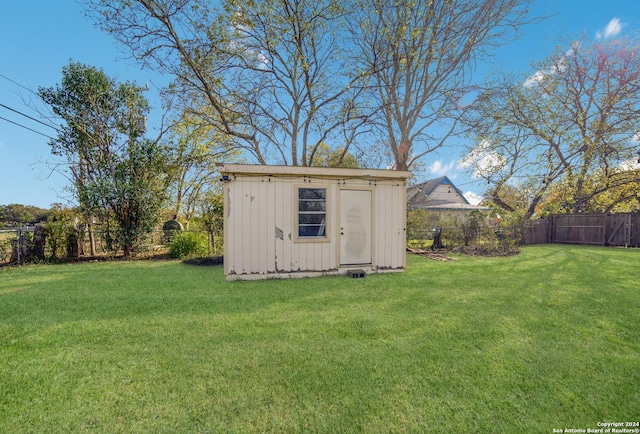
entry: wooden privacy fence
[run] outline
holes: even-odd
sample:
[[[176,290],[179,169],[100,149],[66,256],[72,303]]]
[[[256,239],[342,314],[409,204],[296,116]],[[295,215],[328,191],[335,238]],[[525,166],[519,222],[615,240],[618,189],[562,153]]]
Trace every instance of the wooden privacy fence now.
[[[523,244],[555,243],[601,245],[632,247],[640,247],[640,213],[619,213],[615,214],[585,214],[553,215],[544,219],[525,221],[523,225]]]

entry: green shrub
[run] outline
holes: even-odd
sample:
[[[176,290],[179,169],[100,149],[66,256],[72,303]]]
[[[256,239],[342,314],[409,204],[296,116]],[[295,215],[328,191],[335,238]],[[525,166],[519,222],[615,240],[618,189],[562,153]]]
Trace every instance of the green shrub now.
[[[173,238],[168,242],[169,254],[170,257],[175,259],[198,256],[208,256],[208,238],[205,233],[189,232],[181,232],[175,234]]]

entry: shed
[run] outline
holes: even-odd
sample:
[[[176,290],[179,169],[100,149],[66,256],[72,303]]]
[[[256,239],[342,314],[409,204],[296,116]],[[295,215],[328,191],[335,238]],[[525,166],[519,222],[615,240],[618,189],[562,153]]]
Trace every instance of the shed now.
[[[224,184],[224,270],[227,280],[304,277],[333,274],[346,274],[355,268],[370,273],[404,270],[405,265],[406,229],[406,179],[412,174],[407,171],[281,166],[235,165],[221,165],[220,170]]]

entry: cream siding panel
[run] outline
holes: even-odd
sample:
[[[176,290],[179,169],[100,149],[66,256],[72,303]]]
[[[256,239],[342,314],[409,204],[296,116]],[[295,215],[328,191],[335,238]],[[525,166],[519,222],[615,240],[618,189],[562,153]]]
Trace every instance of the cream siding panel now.
[[[373,232],[375,235],[374,251],[373,252],[372,265],[376,267],[380,266],[382,258],[385,239],[383,232],[383,228],[385,224],[385,216],[381,209],[383,209],[382,204],[384,203],[383,190],[379,187],[377,187],[373,197],[375,197],[373,213],[375,217],[375,224]]]
[[[274,183],[273,195],[274,199],[274,215],[275,219],[274,224],[274,231],[283,235],[277,237],[275,241],[275,264],[276,272],[282,271],[284,268],[284,241],[287,235],[285,232],[284,221],[284,213],[283,200],[284,196],[283,191],[284,188],[282,183],[276,180]]]
[[[377,228],[379,227],[378,220],[378,216],[379,198],[378,189],[376,186],[371,192],[371,259],[371,265],[375,270],[378,265],[378,259],[377,255],[378,243],[379,236]]]
[[[404,266],[405,244],[406,243],[404,226],[406,221],[405,210],[403,207],[404,201],[402,196],[404,185],[392,182],[383,184],[379,183],[377,189],[377,204],[375,213],[377,229],[376,252],[377,252],[376,265],[382,268],[401,268]]]
[[[283,272],[288,270],[288,264],[290,261],[290,251],[287,242],[288,235],[286,222],[288,218],[286,215],[286,208],[285,203],[291,199],[287,195],[287,184],[276,178],[274,181],[274,189],[273,193],[274,197],[274,204],[275,224],[274,231],[278,231],[278,236],[276,239],[275,258],[275,264],[276,272]]]
[[[385,228],[387,228],[388,224],[386,213],[386,190],[379,185],[376,190],[376,207],[375,211],[377,224],[376,229],[376,254],[375,263],[377,268],[385,264],[385,250],[387,249],[388,241]]]
[[[401,185],[402,192],[397,193],[399,194],[401,207],[398,211],[399,227],[399,237],[401,241],[401,247],[399,252],[398,252],[400,260],[400,266],[404,269],[406,266],[406,256],[407,258],[406,249],[407,244],[406,241],[406,236],[407,232],[406,227],[407,207],[406,184]]]
[[[298,248],[298,259],[300,268],[295,271],[306,271],[313,270],[314,265],[315,253],[314,245],[311,243],[296,243],[296,247]]]
[[[317,245],[314,248],[314,270],[326,270],[325,265],[328,261],[325,257],[325,250],[324,245],[327,243],[313,243]]]
[[[249,188],[249,210],[250,226],[247,228],[250,235],[248,248],[250,261],[248,265],[245,265],[245,272],[253,273],[259,271],[260,263],[260,259],[261,243],[263,242],[264,234],[260,235],[260,223],[258,190],[259,184],[247,180],[246,184]]]
[[[390,217],[391,213],[391,204],[389,203],[390,197],[388,186],[384,185],[379,185],[378,190],[380,202],[378,213],[381,218],[381,224],[379,228],[379,234],[380,236],[379,241],[381,245],[380,255],[379,259],[378,266],[384,268],[390,266],[390,261],[392,245],[388,236],[389,231],[393,230],[392,225],[392,221]]]
[[[394,205],[394,211],[395,231],[390,234],[394,238],[396,245],[394,260],[392,263],[392,268],[404,268],[406,260],[406,187],[403,182],[401,185],[395,184],[393,193],[395,200]]]
[[[240,217],[242,220],[242,226],[240,231],[242,239],[240,270],[241,273],[251,273],[251,256],[252,252],[251,237],[252,233],[251,229],[251,184],[245,180],[241,180],[242,192],[242,213]]]
[[[235,247],[234,243],[230,241],[234,239],[231,233],[234,229],[231,223],[229,216],[232,210],[230,197],[231,184],[225,184],[223,192],[224,192],[223,231],[225,261],[224,259],[223,264],[225,275],[229,275],[232,268],[233,258]]]
[[[308,251],[308,256],[306,257],[307,261],[306,267],[303,269],[306,271],[316,270],[320,269],[321,264],[318,264],[318,259],[321,259],[321,255],[318,254],[319,247],[322,247],[317,243],[305,243]]]
[[[229,237],[233,242],[228,243],[231,250],[229,253],[231,259],[230,272],[238,274],[241,273],[242,253],[242,183],[228,184],[229,199],[230,205],[226,221],[228,223],[230,235]],[[225,244],[225,249],[227,248]]]
[[[242,206],[242,183],[238,183],[233,186],[233,203],[236,203],[233,206],[232,214],[229,218],[234,228],[234,246],[235,250],[234,255],[234,272],[238,274],[242,273]]]
[[[402,219],[400,215],[400,211],[404,212],[405,208],[402,202],[402,196],[400,193],[399,188],[406,188],[404,187],[392,186],[392,214],[393,222],[392,227],[388,234],[391,238],[394,246],[390,264],[392,268],[398,268],[402,267],[401,253],[406,247],[406,243],[403,234],[403,228],[401,223]]]
[[[277,205],[282,207],[283,212],[282,219],[284,237],[284,248],[283,263],[281,270],[286,272],[295,271],[299,267],[297,259],[298,252],[292,240],[294,239],[293,217],[294,203],[292,202],[293,192],[293,184],[286,182],[282,182],[282,194],[281,202]]]
[[[267,243],[266,248],[266,272],[271,273],[276,272],[276,262],[275,258],[277,237],[276,239],[276,215],[277,205],[276,196],[277,188],[276,183],[271,180],[263,183],[264,189],[264,207],[260,210],[266,221],[265,230]]]
[[[386,210],[388,223],[385,231],[385,235],[387,238],[388,249],[385,253],[385,266],[388,267],[395,268],[394,264],[398,245],[397,234],[397,224],[396,211],[394,207],[398,206],[396,191],[393,186],[385,186],[384,190],[386,197]]]
[[[338,217],[339,207],[338,201],[334,198],[338,197],[339,191],[338,186],[334,181],[330,186],[329,191],[331,202],[328,211],[327,233],[330,238],[330,243],[324,243],[324,254],[328,261],[324,266],[327,270],[331,269],[334,270],[339,268],[339,258],[338,254],[339,244],[339,236],[340,226]]]
[[[295,243],[291,246],[297,251],[293,256],[298,258],[297,266],[292,269],[295,271],[308,271],[307,263],[308,259],[308,251],[307,253],[308,243]]]
[[[388,248],[385,254],[385,266],[388,267],[394,268],[395,259],[397,248],[397,236],[396,238],[397,230],[396,213],[393,207],[398,206],[395,193],[392,187],[385,188],[387,208],[386,209],[388,223],[386,229],[385,234],[387,238]]]
[[[257,268],[257,272],[265,274],[268,270],[269,253],[268,246],[270,241],[273,237],[273,232],[269,231],[268,224],[268,219],[267,204],[269,201],[267,184],[263,178],[259,183],[254,183],[255,189],[255,200],[257,204],[252,211],[255,215],[252,215],[252,220],[257,220],[256,227],[259,228],[257,233],[255,233],[253,238],[257,247],[258,262],[253,264],[253,270]]]

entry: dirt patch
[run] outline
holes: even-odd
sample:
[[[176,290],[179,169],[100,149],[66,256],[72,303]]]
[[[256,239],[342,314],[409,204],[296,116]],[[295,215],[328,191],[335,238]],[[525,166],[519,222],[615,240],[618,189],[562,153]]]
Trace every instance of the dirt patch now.
[[[465,246],[450,248],[434,249],[420,249],[412,248],[407,246],[406,250],[410,253],[415,254],[432,259],[442,261],[457,259],[447,255],[451,253],[473,256],[494,257],[504,257],[517,255],[520,249],[516,246]]]
[[[517,246],[463,246],[459,247],[451,248],[451,252],[461,254],[473,256],[494,257],[504,257],[517,255],[521,252]]]

